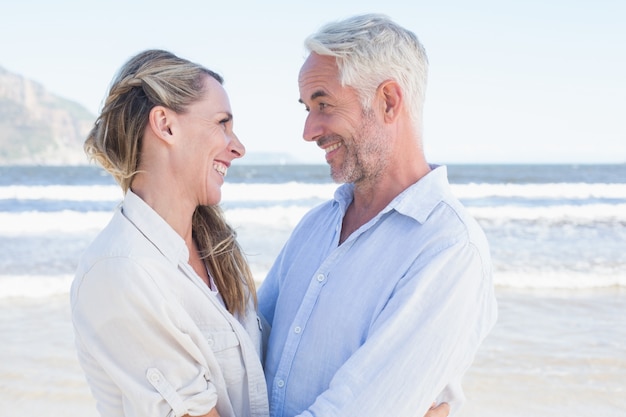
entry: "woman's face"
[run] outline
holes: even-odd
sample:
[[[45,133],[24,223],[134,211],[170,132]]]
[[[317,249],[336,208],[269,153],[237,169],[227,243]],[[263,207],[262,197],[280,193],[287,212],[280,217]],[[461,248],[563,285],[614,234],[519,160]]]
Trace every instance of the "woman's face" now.
[[[228,169],[234,159],[242,157],[246,150],[233,131],[233,116],[228,97],[222,85],[215,79],[207,75],[204,84],[205,93],[200,100],[187,107],[186,112],[176,115],[176,133],[178,137],[175,156],[177,160],[175,165],[182,180],[179,184],[186,198],[195,199],[194,204],[199,205],[213,205],[219,203],[221,199],[221,187]]]

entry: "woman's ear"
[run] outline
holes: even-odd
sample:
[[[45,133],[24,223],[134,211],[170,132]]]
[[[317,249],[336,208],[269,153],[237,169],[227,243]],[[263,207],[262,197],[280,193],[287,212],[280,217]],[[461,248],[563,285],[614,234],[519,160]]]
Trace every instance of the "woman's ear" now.
[[[398,116],[400,114],[401,106],[403,102],[403,96],[402,91],[398,83],[392,80],[390,80],[382,83],[379,87],[379,92],[383,101],[384,108],[383,109],[384,120],[387,122],[393,122]]]
[[[173,111],[162,106],[156,106],[150,110],[148,125],[156,137],[170,144],[173,142],[171,127],[173,120]]]

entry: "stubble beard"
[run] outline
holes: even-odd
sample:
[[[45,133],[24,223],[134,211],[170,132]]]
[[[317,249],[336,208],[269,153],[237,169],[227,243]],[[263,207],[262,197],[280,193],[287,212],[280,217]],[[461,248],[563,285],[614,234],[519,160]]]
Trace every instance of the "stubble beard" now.
[[[361,127],[349,141],[342,138],[345,156],[343,163],[339,166],[335,166],[331,165],[331,176],[334,182],[339,183],[347,183],[362,184],[370,182],[375,182],[382,174],[388,165],[390,160],[390,148],[388,139],[385,133],[376,122],[374,114],[370,111],[364,111],[362,121]]]

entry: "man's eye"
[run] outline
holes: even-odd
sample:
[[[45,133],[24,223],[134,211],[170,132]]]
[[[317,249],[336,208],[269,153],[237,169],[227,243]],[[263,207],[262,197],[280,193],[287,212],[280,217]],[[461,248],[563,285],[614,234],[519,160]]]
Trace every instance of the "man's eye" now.
[[[329,106],[327,104],[322,102],[318,104],[319,110],[323,110]]]

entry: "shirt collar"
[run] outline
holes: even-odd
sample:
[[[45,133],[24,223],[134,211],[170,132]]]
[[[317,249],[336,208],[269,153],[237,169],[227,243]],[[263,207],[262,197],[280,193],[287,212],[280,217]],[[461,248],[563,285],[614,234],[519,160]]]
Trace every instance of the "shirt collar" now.
[[[436,206],[450,193],[450,189],[447,178],[447,166],[431,165],[431,171],[397,196],[382,210],[380,214],[385,213],[393,209],[402,214],[413,218],[420,223],[424,223]],[[334,198],[344,214],[353,199],[354,184],[349,183],[341,185],[335,192]]]
[[[345,183],[337,188],[334,194],[334,199],[340,207],[342,213],[345,214],[346,211],[353,199],[354,191],[354,183]]]
[[[436,207],[450,195],[450,189],[447,177],[447,168],[444,166],[431,165],[431,171],[399,195],[390,203],[389,208],[393,208],[400,213],[413,218],[420,223],[424,223]]]
[[[126,194],[120,210],[123,215],[171,262],[177,264],[182,260],[187,261],[189,257],[189,253],[184,241],[180,235],[157,213],[144,201],[129,189]]]

